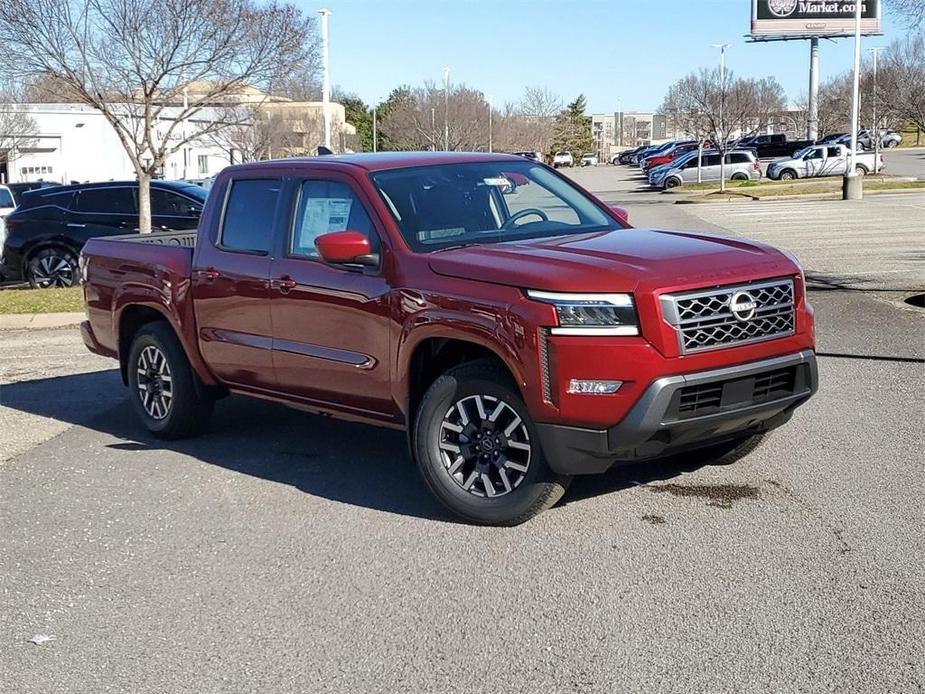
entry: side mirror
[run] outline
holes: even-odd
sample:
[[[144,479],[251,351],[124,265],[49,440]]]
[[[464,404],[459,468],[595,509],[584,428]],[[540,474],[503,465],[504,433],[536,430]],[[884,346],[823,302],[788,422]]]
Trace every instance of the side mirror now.
[[[630,227],[628,213],[626,209],[622,207],[616,206],[611,206],[611,210],[615,216],[619,219],[620,222]]]
[[[336,264],[354,264],[372,267],[377,266],[379,262],[379,254],[372,254],[370,243],[366,236],[361,233],[349,230],[324,234],[315,239],[315,245],[322,259],[329,263]]]

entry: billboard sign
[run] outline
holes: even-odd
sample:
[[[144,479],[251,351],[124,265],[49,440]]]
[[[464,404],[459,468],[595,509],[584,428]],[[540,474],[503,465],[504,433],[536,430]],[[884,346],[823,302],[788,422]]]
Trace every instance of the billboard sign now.
[[[760,38],[817,37],[845,36],[854,34],[856,4],[854,0],[752,0],[751,36]],[[862,4],[861,32],[866,35],[881,33],[881,0],[860,0]]]

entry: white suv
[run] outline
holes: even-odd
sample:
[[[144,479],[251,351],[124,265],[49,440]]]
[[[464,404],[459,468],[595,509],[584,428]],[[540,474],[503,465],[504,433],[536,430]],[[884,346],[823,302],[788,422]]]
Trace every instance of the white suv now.
[[[4,185],[0,185],[0,250],[5,240],[5,224],[3,218],[15,209],[16,205],[15,199],[10,189]]]
[[[555,169],[563,166],[568,167],[572,167],[574,163],[573,157],[571,152],[566,151],[564,152],[558,152],[554,155],[552,164]]]

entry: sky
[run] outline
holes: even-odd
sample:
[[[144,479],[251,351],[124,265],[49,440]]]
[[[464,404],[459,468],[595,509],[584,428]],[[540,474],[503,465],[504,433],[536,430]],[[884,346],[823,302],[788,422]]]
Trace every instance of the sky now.
[[[727,43],[727,69],[742,77],[775,76],[793,103],[808,85],[809,40],[751,44],[743,37],[749,30],[751,0],[317,0],[330,10],[330,67],[332,84],[360,96],[368,104],[385,98],[392,88],[406,83],[418,87],[426,80],[442,83],[443,66],[449,66],[451,83],[463,83],[492,97],[496,106],[518,101],[526,86],[544,86],[567,102],[582,92],[588,98],[588,113],[616,111],[619,105],[626,111],[653,111],[659,106],[669,85],[695,69],[718,66],[719,52],[711,43]],[[853,39],[844,38],[820,43],[820,75],[822,80],[853,67]],[[869,46],[885,46],[902,31],[887,13],[883,19],[884,36],[865,38],[862,43],[865,57]],[[303,0],[294,0],[307,11],[315,9]]]

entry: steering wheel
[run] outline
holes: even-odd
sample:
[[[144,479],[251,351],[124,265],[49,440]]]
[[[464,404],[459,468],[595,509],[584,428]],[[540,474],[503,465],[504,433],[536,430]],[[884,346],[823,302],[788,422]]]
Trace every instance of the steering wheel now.
[[[549,221],[547,214],[542,210],[535,208],[526,208],[513,214],[501,225],[500,229],[508,229],[519,219],[525,216],[531,215],[535,215],[540,217],[542,221],[547,222]]]

